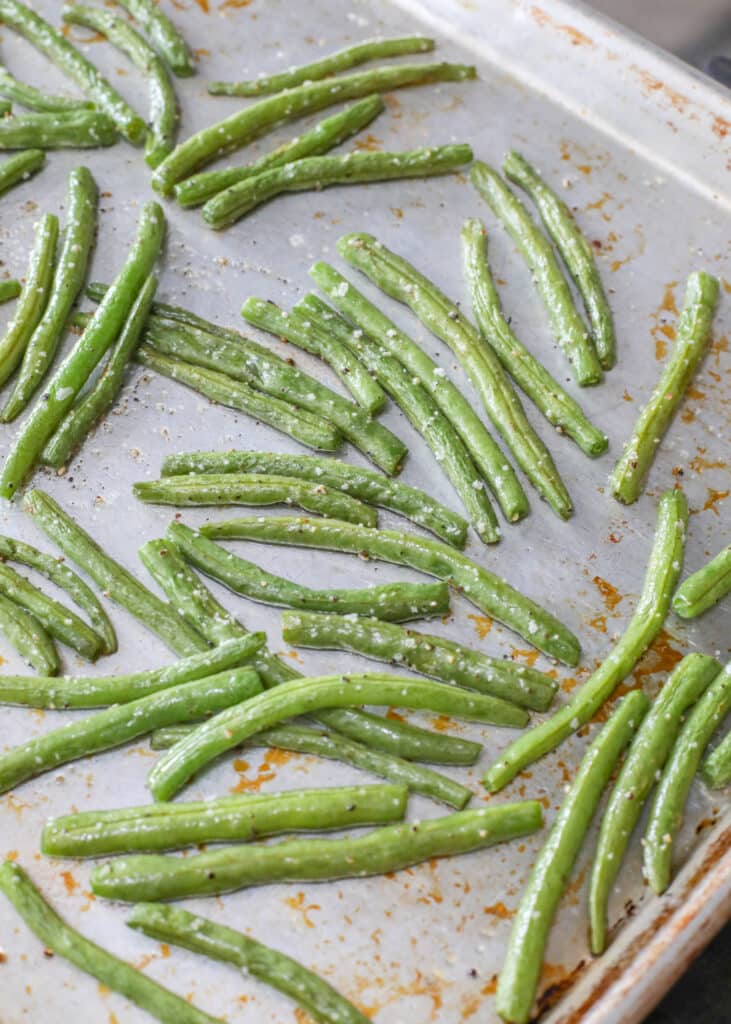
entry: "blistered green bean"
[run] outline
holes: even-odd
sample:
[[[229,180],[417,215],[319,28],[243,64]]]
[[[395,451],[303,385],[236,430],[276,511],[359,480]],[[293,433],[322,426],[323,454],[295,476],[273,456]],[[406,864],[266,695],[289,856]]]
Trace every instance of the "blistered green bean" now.
[[[37,671],[47,676],[55,675],[59,670],[60,664],[54,642],[41,624],[36,618],[0,592],[0,631],[20,655]]]

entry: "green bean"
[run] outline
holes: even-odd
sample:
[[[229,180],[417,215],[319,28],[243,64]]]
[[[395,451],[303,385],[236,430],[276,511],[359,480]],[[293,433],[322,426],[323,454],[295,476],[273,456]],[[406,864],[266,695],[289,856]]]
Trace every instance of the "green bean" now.
[[[236,96],[248,96],[271,95],[296,86],[328,78],[339,72],[379,59],[434,51],[434,39],[423,37],[403,37],[399,38],[366,40],[331,54],[314,62],[268,76],[261,76],[253,80],[236,82],[234,87]],[[222,86],[230,90],[232,83],[212,82],[209,87],[210,93],[219,94]]]
[[[711,657],[691,653],[681,661],[664,685],[638,732],[613,788],[603,817],[590,879],[589,902],[592,953],[599,955],[605,950],[607,939],[607,908],[610,892],[621,867],[631,837],[653,785],[658,780],[680,730],[683,715],[698,699],[720,670],[720,665]]]
[[[622,455],[616,464],[610,478],[610,484],[613,496],[624,504],[631,504],[639,497],[661,441],[710,343],[712,322],[719,294],[719,280],[704,272],[693,272],[687,280],[684,303],[677,325],[677,336],[673,351],[652,394],[640,414]]]
[[[23,423],[6,460],[0,479],[0,497],[12,498],[35,465],[49,439],[58,427],[97,364],[118,335],[128,317],[137,295],[152,270],[163,242],[165,227],[164,214],[157,203],[145,203],[140,217],[137,235],[122,269],[80,338],[54,373],[42,396]]]
[[[123,383],[126,368],[137,346],[146,321],[157,285],[157,278],[151,274],[146,280],[136,298],[125,323],[112,349],[102,372],[91,387],[71,410],[47,443],[42,456],[44,463],[59,468],[67,464],[95,424],[112,405]]]
[[[429,530],[455,547],[463,548],[466,540],[466,523],[462,518],[433,499],[424,491],[387,478],[375,471],[336,460],[314,456],[246,450],[232,450],[225,452],[184,452],[165,457],[161,472],[163,477],[197,473],[202,474],[214,473],[267,472],[320,482],[331,488],[337,488],[361,500],[390,510]]]
[[[545,711],[551,703],[558,685],[546,675],[510,660],[493,658],[442,637],[422,633],[378,620],[332,614],[288,611],[282,614],[282,633],[284,641],[296,647],[347,650],[376,660],[404,666],[413,671],[495,696],[524,707]]]
[[[731,589],[731,546],[727,546],[703,566],[684,581],[677,590],[673,599],[673,610],[684,619],[695,618],[719,602]]]
[[[61,857],[99,857],[122,853],[178,849],[203,843],[243,842],[288,832],[322,831],[401,821],[404,816],[408,791],[404,786],[379,784],[367,786],[350,786],[286,791],[262,795],[238,795],[189,803],[161,803],[103,811],[90,811],[50,819],[43,830],[41,848],[46,855]]]
[[[579,852],[604,791],[620,756],[640,724],[649,704],[647,697],[638,690],[623,698],[586,752],[547,839],[534,864],[514,919],[496,994],[496,1009],[501,1018],[511,1024],[528,1024],[537,987],[549,931]]]
[[[300,339],[311,334],[328,334],[355,351],[404,413],[413,426],[424,438],[462,502],[477,533],[485,543],[495,543],[501,538],[498,523],[477,471],[465,446],[449,421],[442,414],[430,396],[396,359],[364,336],[354,338],[344,321],[316,297],[311,296],[307,305],[297,304],[291,314],[284,314],[272,303],[248,299],[242,310],[242,316],[261,326],[266,325],[297,345]]]
[[[44,167],[46,160],[46,154],[40,149],[29,149],[18,153],[0,162],[0,196],[16,185],[27,180]]]
[[[572,514],[571,500],[547,449],[526,418],[521,404],[497,356],[455,304],[407,261],[389,250],[370,235],[358,232],[338,239],[338,251],[350,263],[366,274],[387,294],[410,307],[420,320],[449,346],[470,377],[486,411],[530,481],[558,515],[565,519]]]
[[[439,146],[424,147],[402,152],[366,152],[353,151],[343,154],[307,157],[260,173],[231,186],[208,200],[203,207],[202,214],[207,224],[217,230],[230,226],[262,204],[283,193],[302,191],[318,191],[331,186],[427,177],[447,174],[472,161],[472,149],[465,143]]]
[[[612,314],[595,261],[592,247],[579,228],[568,206],[548,185],[531,165],[516,151],[508,153],[503,163],[503,172],[508,179],[525,190],[537,207],[545,228],[560,254],[582,297],[592,334],[595,349],[603,369],[610,370],[616,363],[616,342]]]
[[[22,289],[20,282],[16,279],[10,278],[0,281],[0,304],[4,304],[20,296]]]
[[[178,522],[173,522],[168,528],[166,537],[178,546],[185,556],[196,568],[227,586],[232,591],[262,603],[308,610],[329,610],[336,607],[345,614],[370,615],[396,621],[443,614],[449,607],[448,589],[442,584],[392,583],[360,589],[313,589],[267,572],[255,564],[230,553],[201,534]]]
[[[646,572],[642,593],[633,615],[623,634],[610,653],[588,679],[576,696],[544,722],[530,730],[507,748],[490,768],[482,782],[492,792],[500,790],[522,770],[558,746],[569,736],[590,720],[632,670],[639,659],[660,632],[669,610],[670,600],[682,567],[688,511],[683,492],[672,490],[664,493],[659,501],[656,533]]]
[[[175,198],[182,207],[188,208],[200,205],[221,191],[245,179],[272,168],[281,166],[306,157],[325,154],[360,131],[386,108],[381,96],[375,93],[320,121],[312,129],[285,143],[248,165],[199,173],[177,184],[174,189]]]
[[[19,103],[23,106],[33,110],[51,112],[84,109],[93,109],[93,103],[89,101],[46,93],[29,84],[19,81],[4,67],[0,65],[0,95]]]
[[[701,771],[702,776],[707,785],[715,789],[725,787],[731,779],[731,732],[728,732],[717,747],[708,755],[703,763]]]
[[[131,966],[84,937],[63,921],[45,901],[23,869],[16,863],[5,861],[0,867],[0,889],[10,901],[29,927],[43,943],[46,951],[60,956],[72,963],[110,989],[123,995],[131,1002],[145,1010],[153,1017],[164,1024],[217,1024],[216,1019],[202,1012],[186,1000],[175,995]]]
[[[14,789],[23,782],[74,760],[120,746],[161,726],[196,720],[203,715],[217,712],[252,697],[262,689],[258,675],[249,668],[244,667],[178,685],[96,713],[74,721],[8,750],[0,755],[0,793]]]
[[[707,689],[688,716],[677,738],[660,778],[651,807],[643,845],[643,872],[654,891],[660,895],[671,881],[674,839],[682,823],[687,795],[711,737],[731,709],[731,661],[723,669]]]
[[[518,339],[502,312],[499,296],[491,274],[487,256],[487,241],[484,225],[478,219],[470,218],[464,222],[461,235],[464,261],[475,319],[483,338],[494,350],[504,368],[513,378],[555,429],[570,436],[587,455],[597,457],[608,449],[608,437],[589,421],[580,406]]]
[[[45,112],[16,114],[0,118],[0,151],[31,148],[44,150],[74,148],[95,148],[113,146],[118,140],[118,133],[114,121],[102,111],[82,110],[49,113]]]
[[[0,630],[20,655],[37,671],[48,676],[54,675],[59,671],[60,665],[54,642],[37,619],[0,592]]]
[[[275,396],[258,391],[246,383],[213,369],[189,363],[181,359],[166,355],[144,344],[138,348],[135,358],[143,366],[189,387],[215,402],[244,412],[286,434],[303,444],[317,450],[334,451],[341,447],[342,436],[337,427],[325,420]]]
[[[18,0],[0,0],[0,21],[20,34],[64,71],[81,89],[115,124],[120,133],[131,142],[135,143],[142,138],[146,130],[144,122],[100,73],[96,67],[44,19]]]
[[[505,581],[471,560],[463,554],[437,541],[398,531],[366,528],[330,520],[317,520],[304,517],[278,517],[256,516],[206,524],[201,529],[201,535],[213,539],[247,539],[267,543],[350,552],[358,555],[408,566],[446,581],[483,612],[508,626],[538,649],[570,665],[577,664],[581,648],[575,636],[550,613],[516,590]]]
[[[410,338],[403,332],[332,266],[317,261],[310,269],[311,276],[339,310],[401,363],[425,389],[462,439],[481,474],[488,484],[508,521],[513,522],[527,514],[528,504],[525,494],[512,468],[470,404],[438,365]]]
[[[218,475],[203,476],[197,474],[136,483],[133,487],[134,496],[146,503],[167,504],[181,507],[202,505],[209,506],[228,505],[263,506],[278,504],[292,505],[321,515],[369,526],[377,525],[377,513],[373,508],[340,491],[328,488],[324,484],[297,480],[291,477],[268,474],[225,473]]]
[[[148,77],[150,96],[150,126],[146,141],[146,163],[152,168],[156,167],[174,147],[179,118],[177,100],[167,67],[147,41],[127,22],[108,11],[79,4],[68,4],[63,8],[62,15],[65,22],[86,27],[102,34],[114,46],[128,57],[130,61]]]
[[[67,325],[68,316],[83,286],[89,262],[97,225],[98,190],[94,179],[87,167],[78,167],[71,171],[68,181],[67,198],[67,222],[47,306],[28,343],[15,386],[0,415],[1,422],[10,422],[18,416],[39,386],[52,362]]]
[[[15,370],[45,309],[53,275],[58,234],[58,218],[52,214],[44,214],[36,226],[35,237],[24,287],[13,318],[0,342],[0,385],[4,384]]]
[[[0,99],[0,116],[5,116],[11,114],[13,109],[12,104],[9,100],[4,99]]]
[[[527,801],[454,813],[432,820],[385,826],[358,838],[286,840],[269,846],[241,845],[184,858],[167,855],[144,854],[121,857],[97,867],[91,872],[91,888],[96,895],[127,901],[177,899],[195,895],[210,895],[278,881],[314,881],[380,875],[405,868],[435,857],[458,855],[531,834],[542,826],[542,808],[538,802]]]
[[[537,290],[546,309],[554,336],[570,364],[576,381],[582,386],[597,384],[603,379],[602,367],[591,337],[574,305],[570,289],[549,241],[535,224],[520,199],[513,194],[497,172],[479,160],[471,167],[470,176],[473,185],[514,240],[531,272]]]
[[[131,927],[159,941],[177,945],[213,959],[237,966],[247,976],[251,975],[289,996],[305,1010],[307,1018],[322,1024],[368,1024],[368,1018],[321,977],[286,955],[243,934],[183,910],[141,903],[135,906],[127,923]]]
[[[476,77],[475,67],[446,63],[386,66],[329,80],[302,85],[274,96],[265,98],[194,134],[176,148],[156,170],[152,179],[153,189],[167,195],[176,184],[218,157],[236,151],[280,125],[344,102],[406,86],[448,81],[460,81]],[[224,89],[214,85],[217,94],[224,94]],[[230,87],[225,86],[225,94],[235,94]]]
[[[110,599],[123,606],[149,629],[154,632],[174,651],[183,657],[206,649],[207,645],[201,636],[186,624],[172,607],[153,594],[131,573],[108,555],[91,536],[78,525],[51,497],[39,489],[26,492],[23,508],[67,556],[85,571]]]
[[[119,0],[120,3],[144,29],[155,47],[178,77],[188,77],[195,74],[192,55],[187,44],[175,26],[152,0]]]
[[[357,403],[371,415],[377,414],[385,406],[386,396],[376,379],[342,340],[313,322],[282,310],[272,302],[248,297],[241,310],[241,315],[249,323],[284,339],[301,349],[317,356],[330,366],[348,389]]]

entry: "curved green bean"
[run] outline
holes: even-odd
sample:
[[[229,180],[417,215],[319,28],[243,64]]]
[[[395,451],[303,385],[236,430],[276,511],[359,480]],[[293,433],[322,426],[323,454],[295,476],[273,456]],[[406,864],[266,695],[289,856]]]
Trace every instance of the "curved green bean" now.
[[[571,437],[587,455],[597,457],[608,449],[608,437],[590,422],[579,405],[518,339],[502,312],[499,296],[491,274],[487,256],[487,241],[484,226],[480,220],[471,218],[464,222],[461,236],[466,275],[471,295],[474,317],[483,338],[494,350],[502,365],[556,430]]]
[[[336,245],[343,258],[363,272],[387,294],[410,307],[421,322],[446,343],[464,367],[481,398],[485,410],[528,478],[557,514],[566,520],[572,513],[572,502],[549,452],[527,419],[519,399],[492,348],[483,341],[476,328],[469,323],[456,305],[410,263],[389,250],[369,234],[355,233],[341,237]]]
[[[0,196],[16,185],[27,180],[45,166],[46,156],[41,149],[30,149],[17,153],[0,162]]]
[[[136,239],[119,274],[78,341],[56,370],[45,388],[42,400],[38,401],[24,422],[7,457],[0,479],[0,497],[12,498],[33,469],[47,442],[56,430],[99,361],[121,331],[139,292],[152,270],[161,248],[165,231],[165,216],[157,203],[146,203],[141,212]]]
[[[731,732],[726,734],[717,747],[708,755],[703,763],[701,771],[702,776],[707,785],[715,789],[725,787],[731,779]]]
[[[157,50],[178,77],[188,77],[196,74],[191,52],[187,44],[176,27],[153,0],[119,0],[120,3],[144,29]]]
[[[423,63],[386,66],[329,80],[302,85],[274,96],[265,98],[194,134],[176,148],[155,171],[152,180],[153,189],[167,195],[176,184],[218,157],[236,151],[280,125],[322,110],[344,101],[357,99],[377,93],[385,93],[397,88],[446,81],[460,81],[476,77],[475,67],[448,63]],[[208,88],[216,90],[215,95],[225,92],[214,83]],[[231,88],[226,87],[225,94],[232,94]]]
[[[483,612],[503,623],[540,650],[570,665],[577,664],[581,648],[576,637],[550,613],[511,586],[504,580],[471,560],[462,553],[437,541],[398,531],[368,528],[330,520],[317,520],[304,517],[278,517],[258,516],[206,524],[200,530],[203,536],[213,539],[248,539],[267,543],[345,551],[375,559],[405,565],[446,581]]]
[[[643,844],[643,868],[645,876],[656,893],[661,894],[670,883],[675,836],[682,823],[687,795],[712,735],[731,709],[731,663],[727,663],[704,693],[687,718],[676,740],[660,779],[651,807]]]
[[[103,811],[96,810],[49,819],[42,833],[41,850],[46,855],[60,857],[99,857],[122,853],[178,849],[203,843],[243,842],[288,832],[336,830],[403,820],[409,790],[400,785],[376,784],[372,785],[291,790],[268,794],[237,795],[188,803],[160,803]]]
[[[275,167],[281,166],[306,157],[325,154],[360,131],[374,120],[386,107],[379,93],[367,97],[320,121],[312,129],[285,143],[248,165],[199,173],[184,180],[174,187],[175,198],[183,208],[191,208],[202,204],[221,191],[245,179]]]
[[[496,994],[496,1009],[501,1018],[511,1024],[528,1024],[537,987],[549,931],[561,898],[603,792],[609,782],[617,761],[640,724],[649,705],[647,697],[638,690],[623,698],[584,755],[575,778],[533,867],[514,919]]]
[[[620,870],[631,837],[652,788],[660,776],[680,729],[683,715],[698,699],[720,670],[718,662],[706,655],[690,654],[681,661],[666,682],[641,725],[615,783],[603,815],[589,886],[590,942],[592,953],[598,956],[605,950],[607,939],[607,908],[611,889]]]
[[[703,566],[684,581],[677,590],[673,599],[673,610],[684,619],[695,618],[719,602],[731,589],[731,545],[729,545]]]
[[[120,133],[132,143],[138,142],[144,135],[146,127],[144,122],[101,74],[95,66],[85,57],[59,32],[44,19],[19,0],[0,0],[0,21],[20,34],[65,72],[98,107],[113,121]]]
[[[570,364],[576,381],[582,386],[600,383],[603,378],[603,371],[592,339],[574,305],[570,289],[549,241],[535,224],[520,199],[511,191],[497,172],[481,161],[476,161],[471,168],[470,177],[473,185],[514,240],[531,272],[537,290],[546,309],[554,336]]]
[[[422,37],[402,37],[400,38],[367,40],[333,53],[314,62],[271,75],[259,77],[253,80],[230,83],[212,82],[209,87],[210,92],[220,95],[220,88],[225,85],[229,90],[233,84],[236,96],[257,96],[278,93],[302,84],[329,78],[335,74],[374,60],[433,51],[435,45],[433,39]]]
[[[682,566],[688,513],[686,500],[681,491],[672,490],[664,493],[659,501],[657,528],[641,595],[632,618],[612,651],[588,679],[576,696],[544,722],[530,730],[504,750],[485,775],[483,783],[492,792],[500,790],[522,770],[556,747],[590,720],[632,669],[662,628]]]
[[[51,214],[44,214],[36,226],[35,238],[25,279],[25,284],[11,320],[4,335],[0,341],[0,385],[4,384],[16,369],[21,360],[35,329],[43,314],[48,300],[54,268],[58,233],[58,218]]]
[[[55,675],[59,671],[60,665],[57,652],[52,639],[38,620],[0,592],[0,630],[19,654],[37,671],[47,676]]]
[[[20,283],[17,279],[8,278],[0,281],[0,304],[4,304],[20,296],[22,291],[22,287]]]
[[[70,312],[83,286],[96,233],[98,192],[95,180],[89,170],[82,166],[71,171],[68,181],[67,198],[67,220],[61,249],[55,271],[48,301],[42,316],[29,340],[15,386],[0,415],[0,422],[10,422],[20,414],[40,384],[54,357],[65,330]]]
[[[44,150],[69,148],[74,149],[107,147],[115,144],[119,137],[115,123],[107,114],[100,111],[80,109],[71,111],[49,113],[45,112],[14,114],[0,118],[0,150],[25,149],[31,148]]]
[[[18,80],[4,67],[0,65],[0,95],[18,103],[27,108],[33,110],[51,112],[84,109],[93,109],[93,103],[89,101],[57,95],[52,95],[38,89],[34,86]]]
[[[691,273],[687,281],[683,307],[677,323],[676,340],[671,357],[665,365],[659,381],[637,420],[633,432],[625,446],[624,453],[617,462],[609,479],[613,497],[626,504],[631,504],[639,497],[662,438],[667,430],[706,351],[711,337],[711,328],[719,293],[719,281],[704,271]]]

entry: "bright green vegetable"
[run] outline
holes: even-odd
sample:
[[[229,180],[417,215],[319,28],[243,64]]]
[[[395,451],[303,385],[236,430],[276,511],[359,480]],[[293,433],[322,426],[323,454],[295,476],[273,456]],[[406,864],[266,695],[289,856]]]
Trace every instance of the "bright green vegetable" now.
[[[645,876],[656,893],[662,893],[670,883],[672,875],[672,863],[675,837],[682,823],[687,795],[711,737],[731,709],[731,661],[715,678],[688,716],[676,740],[661,776],[652,803],[643,845],[643,868]]]
[[[79,167],[71,171],[68,181],[67,198],[67,222],[47,304],[41,318],[29,340],[15,386],[0,415],[2,422],[12,421],[23,411],[32,395],[39,386],[52,362],[67,325],[68,316],[83,286],[96,232],[98,192],[95,180],[87,168]]]
[[[51,95],[38,89],[34,86],[18,80],[4,67],[0,65],[0,95],[18,103],[27,108],[32,110],[52,112],[94,108],[90,101],[56,95]]]
[[[493,658],[439,636],[428,635],[380,620],[334,614],[290,611],[282,614],[282,634],[284,641],[296,647],[345,650],[354,652],[376,660],[404,666],[413,671],[495,696],[521,706],[543,711],[549,707],[558,686],[548,676],[511,660]]]
[[[156,170],[152,180],[153,187],[162,194],[168,194],[176,184],[218,157],[236,151],[280,125],[345,101],[357,99],[377,93],[384,93],[400,87],[446,81],[462,81],[476,76],[475,67],[447,63],[425,64],[380,67],[340,78],[300,86],[277,95],[265,98],[194,134],[176,148]],[[213,83],[208,88],[216,94],[235,94],[235,88],[222,83]]]
[[[0,162],[0,196],[16,185],[27,180],[44,167],[46,160],[46,154],[41,149],[30,149],[17,153]]]
[[[5,861],[0,867],[0,889],[14,906],[29,927],[43,943],[45,949],[66,959],[110,989],[121,994],[164,1024],[218,1024],[217,1020],[199,1010],[186,1000],[175,995],[144,975],[131,965],[119,959],[84,937],[64,922],[45,901],[23,869],[16,863]]]
[[[17,279],[9,278],[4,280],[0,281],[0,305],[17,298],[22,292],[22,287],[20,283]]]
[[[80,109],[71,111],[50,113],[44,112],[15,114],[0,118],[0,150],[26,149],[30,148],[43,150],[73,148],[96,148],[114,145],[119,137],[114,121],[104,112]]]
[[[128,11],[143,28],[160,54],[178,77],[189,77],[195,73],[192,55],[187,44],[175,26],[153,0],[119,0],[120,4]]]
[[[727,546],[706,564],[685,580],[677,590],[673,599],[673,610],[684,619],[695,618],[719,602],[731,589],[731,546]]]
[[[731,779],[731,731],[724,737],[717,747],[708,755],[703,763],[701,773],[703,778],[707,785],[714,789],[726,786]]]
[[[672,490],[663,493],[658,506],[658,520],[654,542],[647,569],[642,593],[632,618],[615,647],[572,699],[546,721],[530,730],[504,750],[483,778],[484,785],[492,792],[500,790],[522,770],[556,747],[590,720],[628,674],[661,630],[669,609],[671,597],[682,567],[688,511],[685,497],[680,491]]]
[[[491,274],[487,256],[487,241],[484,226],[481,221],[471,218],[464,222],[461,235],[466,275],[470,290],[474,316],[483,338],[494,350],[503,366],[556,430],[571,437],[586,454],[596,458],[608,449],[608,437],[589,421],[580,406],[518,339],[502,312],[499,296]]]
[[[60,665],[57,652],[53,641],[39,621],[14,602],[0,593],[0,630],[15,649],[33,668],[47,676],[55,675],[59,671]]]
[[[592,952],[597,956],[605,950],[607,938],[607,908],[610,892],[621,867],[631,837],[650,792],[658,779],[680,730],[683,715],[698,699],[720,670],[718,662],[706,655],[690,654],[683,659],[665,683],[637,734],[613,788],[603,815],[596,853],[590,878],[589,901]]]
[[[206,524],[200,530],[203,536],[213,539],[247,539],[268,543],[343,551],[408,566],[446,581],[486,614],[502,622],[540,650],[568,664],[577,664],[581,647],[575,636],[550,613],[516,590],[505,581],[471,560],[463,554],[437,541],[398,531],[366,528],[330,520],[317,520],[304,517],[280,517],[258,516]]]
[[[503,171],[507,178],[524,189],[536,205],[546,230],[556,246],[583,299],[596,352],[603,369],[610,370],[616,362],[616,342],[612,314],[595,261],[592,247],[580,230],[569,208],[520,154],[512,150],[503,161]]]
[[[572,785],[551,828],[549,835],[535,862],[515,916],[497,989],[496,1008],[501,1018],[511,1024],[528,1024],[538,983],[549,931],[561,898],[603,792],[609,781],[619,757],[640,724],[649,704],[644,694],[635,690],[623,698],[584,756]]]
[[[537,290],[547,311],[554,336],[569,361],[576,381],[582,386],[597,384],[603,379],[602,367],[591,337],[574,305],[570,289],[549,241],[535,224],[520,199],[514,195],[496,171],[477,160],[471,168],[470,175],[472,183],[514,240],[530,270]]]
[[[611,492],[617,500],[627,504],[633,503],[641,495],[646,478],[662,439],[710,343],[712,322],[719,295],[719,281],[704,271],[691,273],[687,281],[683,308],[677,323],[676,339],[672,354],[665,366],[659,381],[637,420],[632,434],[625,446],[624,453],[617,462],[610,478]]]
[[[165,231],[165,216],[157,203],[145,203],[140,217],[137,235],[124,265],[81,337],[57,369],[44,389],[44,394],[24,421],[7,458],[0,479],[0,497],[12,498],[33,469],[45,446],[71,407],[75,398],[102,357],[118,335],[128,317],[137,295],[151,272],[161,248]]]
[[[268,794],[238,795],[189,803],[161,803],[103,811],[84,812],[51,819],[43,830],[41,848],[46,855],[61,857],[99,857],[122,853],[178,849],[203,843],[243,842],[287,832],[334,830],[403,820],[408,792],[405,786],[381,784],[377,785],[292,790]]]

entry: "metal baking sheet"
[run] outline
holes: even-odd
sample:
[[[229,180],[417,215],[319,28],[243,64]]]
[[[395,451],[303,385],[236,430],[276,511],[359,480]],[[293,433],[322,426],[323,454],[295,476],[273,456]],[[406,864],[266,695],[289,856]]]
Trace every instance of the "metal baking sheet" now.
[[[729,96],[683,66],[576,5],[549,0],[424,0],[293,4],[278,0],[175,0],[173,13],[201,59],[199,76],[176,84],[183,105],[181,138],[237,108],[239,101],[207,97],[206,79],[243,77],[301,62],[365,37],[423,30],[437,34],[439,59],[475,60],[480,81],[400,91],[360,143],[384,149],[467,139],[481,158],[497,164],[510,146],[523,151],[567,196],[596,250],[618,323],[619,365],[602,386],[580,397],[611,438],[612,454],[592,463],[527,409],[550,446],[577,505],[570,524],[561,523],[532,495],[532,514],[489,550],[472,541],[469,553],[560,614],[585,644],[582,667],[572,674],[538,656],[536,666],[557,671],[564,699],[605,653],[635,607],[651,542],[658,493],[678,479],[693,508],[686,561],[690,570],[729,539],[728,400],[730,301],[728,160]],[[379,1023],[496,1021],[493,995],[513,912],[543,834],[529,841],[376,879],[321,885],[272,886],[187,905],[273,944],[318,970]],[[337,260],[334,241],[347,230],[367,229],[411,259],[466,306],[458,237],[465,216],[481,215],[490,227],[491,253],[506,309],[521,336],[559,377],[569,378],[523,264],[469,184],[459,176],[425,182],[394,183],[283,197],[221,235],[205,230],[196,214],[167,205],[170,229],[159,294],[233,326],[244,297],[253,294],[290,304],[308,288],[307,267],[316,257]],[[620,934],[606,957],[590,964],[586,946],[585,881],[592,843],[587,842],[550,937],[540,1003],[554,1021],[637,1022],[729,913],[728,798],[694,785],[679,848],[681,875],[663,900],[652,899],[640,876],[639,841],[634,841],[610,906]],[[71,765],[24,786],[0,801],[0,857],[17,857],[70,922],[203,1008],[230,1021],[284,1024],[305,1019],[286,999],[227,968],[154,944],[125,928],[125,909],[89,895],[89,864],[45,859],[38,854],[39,832],[49,815],[146,801],[145,776],[154,760],[144,740],[123,750]],[[124,564],[142,573],[135,549],[164,530],[171,511],[133,502],[130,483],[157,476],[163,455],[193,447],[295,449],[287,439],[171,383],[135,368],[119,402],[63,478],[41,473],[37,479]],[[647,495],[627,511],[605,493],[607,474],[669,347],[685,276],[700,265],[726,278],[711,352],[655,462]],[[6,903],[0,903],[0,1020],[5,1024],[74,1018],[79,1024],[141,1023],[149,1018],[57,958],[49,960]],[[83,155],[102,188],[102,215],[92,277],[106,280],[120,264],[141,203],[152,195],[141,153],[121,146]],[[216,765],[185,792],[187,797],[353,781],[365,777],[335,763],[260,753]],[[63,212],[66,175],[80,154],[51,154],[47,170],[0,202],[0,256],[3,272],[22,275],[35,222],[42,209]],[[241,545],[264,566],[320,586],[418,577],[405,570],[341,556]],[[653,692],[682,652],[698,649],[729,657],[729,612],[726,604],[690,625],[673,618],[632,677]],[[551,819],[587,743],[577,737],[490,801],[537,796]],[[534,662],[535,652],[455,598],[453,618],[432,628],[496,654]],[[167,663],[171,654],[125,612],[112,607],[121,652],[99,666],[108,673]],[[407,440],[411,451],[403,476],[455,508],[455,498],[420,440],[392,406],[382,420]],[[9,32],[2,31],[0,55],[13,72],[52,88],[65,88],[62,76]],[[87,50],[137,108],[146,110],[146,88],[107,44],[92,42]],[[506,730],[453,724],[450,731],[484,741],[484,755],[473,771],[454,771],[484,803],[480,774],[511,737]],[[2,709],[4,745],[53,729],[67,715]],[[445,366],[468,395],[478,399],[446,350],[394,302],[377,300]],[[282,650],[278,613],[213,589],[248,626],[267,629],[274,649]],[[284,651],[303,672],[314,673],[369,664],[333,653]],[[1,509],[2,530],[49,548],[15,506]],[[303,367],[338,388],[326,369],[304,354],[290,352]],[[443,813],[436,805],[414,798],[411,818]],[[251,148],[258,153],[300,129],[289,128]],[[59,4],[37,0],[35,7],[57,21]],[[85,672],[87,667],[64,651],[66,672]],[[23,670],[2,645],[7,671]],[[0,433],[0,455],[6,453],[13,429]],[[183,517],[198,524],[210,514],[200,509]],[[386,513],[383,524],[404,525]]]

